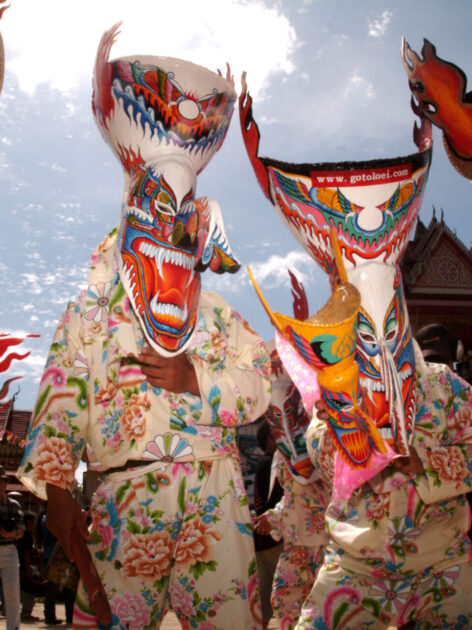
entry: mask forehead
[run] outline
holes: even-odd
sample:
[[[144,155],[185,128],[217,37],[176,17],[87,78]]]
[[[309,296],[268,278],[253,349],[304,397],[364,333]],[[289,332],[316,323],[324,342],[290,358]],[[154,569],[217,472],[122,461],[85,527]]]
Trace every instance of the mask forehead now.
[[[376,332],[379,337],[383,335],[386,315],[390,308],[396,291],[395,282],[398,274],[396,268],[391,266],[380,263],[374,262],[370,263],[347,267],[346,271],[350,282],[356,287],[361,295],[361,300],[362,310],[368,313],[369,320],[372,324]]]

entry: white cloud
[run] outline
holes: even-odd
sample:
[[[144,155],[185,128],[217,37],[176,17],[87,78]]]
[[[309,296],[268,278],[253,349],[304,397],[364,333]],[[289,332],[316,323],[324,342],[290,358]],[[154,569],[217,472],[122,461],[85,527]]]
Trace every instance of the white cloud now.
[[[373,98],[374,94],[374,89],[372,84],[361,76],[356,70],[353,75],[349,79],[346,86],[344,93],[344,99],[348,96],[353,93],[357,93],[358,95],[362,95],[367,98]]]
[[[290,281],[288,270],[292,271],[300,282],[305,283],[311,279],[316,275],[322,275],[322,273],[317,265],[314,261],[307,253],[302,251],[293,250],[284,256],[272,255],[268,260],[261,263],[252,263],[250,267],[257,282],[263,284],[265,288],[276,288],[282,286],[290,286]]]
[[[298,250],[291,250],[285,256],[273,255],[267,260],[263,262],[249,262],[248,264],[257,282],[265,289],[272,289],[290,285],[290,278],[287,270],[292,271],[300,282],[305,283],[312,282],[325,277],[325,275],[311,257],[305,252]],[[244,266],[236,275],[229,274],[219,275],[211,273],[205,273],[203,277],[204,289],[212,291],[237,294],[245,287],[251,286],[250,278]]]
[[[83,0],[79,3],[50,0],[46,3],[35,0],[23,0],[12,5],[2,20],[2,33],[7,51],[7,71],[16,74],[21,88],[31,94],[38,85],[45,82],[64,92],[76,87],[83,80],[89,85],[100,35],[122,20],[121,32],[111,52],[112,57],[139,53],[180,57],[206,66],[213,70],[225,69],[226,61],[230,64],[238,90],[241,70],[247,70],[254,97],[269,75],[275,72],[290,73],[294,70],[290,56],[297,46],[296,33],[289,21],[277,8],[269,8],[260,0],[245,2],[241,0],[179,0],[177,17],[174,3],[157,2],[153,0]]]
[[[387,29],[391,19],[393,13],[387,10],[384,10],[379,19],[368,20],[368,36],[376,38],[382,37],[385,33]]]

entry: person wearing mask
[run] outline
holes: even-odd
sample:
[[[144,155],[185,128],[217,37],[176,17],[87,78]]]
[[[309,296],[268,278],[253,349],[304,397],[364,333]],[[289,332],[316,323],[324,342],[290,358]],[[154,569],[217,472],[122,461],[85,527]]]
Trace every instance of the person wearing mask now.
[[[270,401],[270,365],[263,341],[219,294],[202,290],[201,273],[207,269],[216,272],[236,272],[240,267],[227,241],[219,203],[206,197],[195,198],[197,177],[224,140],[236,97],[232,80],[189,62],[162,57],[138,56],[108,60],[118,26],[103,34],[95,67],[93,107],[98,126],[125,170],[125,188],[120,226],[101,243],[92,256],[87,289],[67,308],[58,326],[44,372],[27,441],[26,454],[18,473],[22,483],[48,501],[48,524],[71,560],[76,543],[89,543],[90,560],[86,557],[75,603],[74,626],[90,629],[99,626],[102,610],[117,626],[158,627],[167,609],[172,608],[185,626],[205,623],[222,628],[256,628],[260,625],[257,582],[251,524],[236,446],[236,427],[254,421],[264,413]],[[103,473],[91,504],[91,531],[90,535],[82,511],[72,495],[75,471],[86,449],[89,469]],[[93,567],[98,572],[108,601],[110,610],[92,608],[85,576]]]

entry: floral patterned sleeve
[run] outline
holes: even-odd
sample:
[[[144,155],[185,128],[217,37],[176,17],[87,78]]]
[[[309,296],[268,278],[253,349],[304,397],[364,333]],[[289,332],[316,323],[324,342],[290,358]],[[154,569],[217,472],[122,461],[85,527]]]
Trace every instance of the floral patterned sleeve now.
[[[415,425],[415,440],[413,444],[416,449],[425,469],[425,475],[414,476],[418,493],[425,504],[440,502],[468,492],[472,490],[472,389],[469,384],[443,365],[433,365],[429,364],[423,374],[420,373],[418,381],[419,394],[423,396],[423,402],[418,409]]]
[[[311,460],[315,468],[319,473],[321,481],[328,487],[331,488],[333,483],[335,450],[334,443],[325,421],[317,418],[316,409],[314,415],[308,427],[306,434],[306,439],[307,449]]]
[[[282,461],[278,467],[278,474],[284,493],[281,499],[274,508],[264,513],[272,527],[270,535],[276,540],[283,540],[294,545],[304,545],[313,546],[326,544],[325,521],[325,513],[327,502],[327,497],[324,492],[321,484],[315,481],[307,484],[300,484],[292,475],[286,464]]]
[[[252,422],[262,415],[268,407],[271,397],[270,360],[262,340],[241,316],[236,312],[219,295],[211,294],[211,310],[209,314],[208,303],[201,304],[201,310],[205,312],[207,330],[202,330],[202,335],[208,338],[201,346],[196,333],[195,352],[189,354],[194,366],[199,386],[202,405],[202,411],[199,424],[231,427]]]
[[[81,350],[79,314],[77,305],[70,303],[60,321],[51,346],[40,385],[26,444],[24,457],[17,475],[25,485],[42,498],[46,499],[46,483],[52,484],[71,491],[74,485],[74,474],[79,462],[84,448],[88,419],[88,371],[84,354]]]

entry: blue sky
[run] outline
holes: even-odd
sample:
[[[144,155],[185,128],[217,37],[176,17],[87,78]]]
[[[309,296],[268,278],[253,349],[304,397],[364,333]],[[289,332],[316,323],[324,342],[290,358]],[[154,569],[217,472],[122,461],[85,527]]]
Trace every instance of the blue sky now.
[[[287,161],[308,162],[359,160],[405,155],[416,150],[411,137],[415,118],[410,108],[410,92],[400,56],[402,35],[418,53],[425,37],[435,44],[440,57],[458,64],[472,80],[472,50],[470,46],[472,3],[468,0],[266,0],[184,0],[167,3],[154,0],[41,0],[12,0],[0,23],[6,51],[5,83],[0,99],[0,332],[39,333],[42,338],[28,340],[21,347],[32,351],[30,357],[10,370],[9,375],[23,374],[16,408],[31,408],[55,325],[65,305],[85,285],[88,259],[94,248],[119,220],[122,186],[121,168],[95,128],[90,105],[92,68],[100,35],[122,19],[122,32],[111,56],[142,53],[182,57],[216,70],[229,62],[239,91],[241,71],[246,70],[249,88],[254,98],[254,115],[261,132],[261,154]],[[257,185],[241,139],[238,116],[236,111],[226,142],[199,178],[197,194],[216,198],[221,205],[230,242],[244,266],[236,276],[224,277],[204,273],[205,288],[219,291],[267,341],[274,334],[243,269],[249,263],[274,310],[291,313],[291,299],[287,268],[292,269],[305,285],[312,312],[322,305],[328,294],[327,279],[283,225]],[[420,216],[428,224],[434,207],[443,209],[446,222],[469,248],[472,242],[471,187],[447,162],[440,133],[435,129],[433,162]]]

